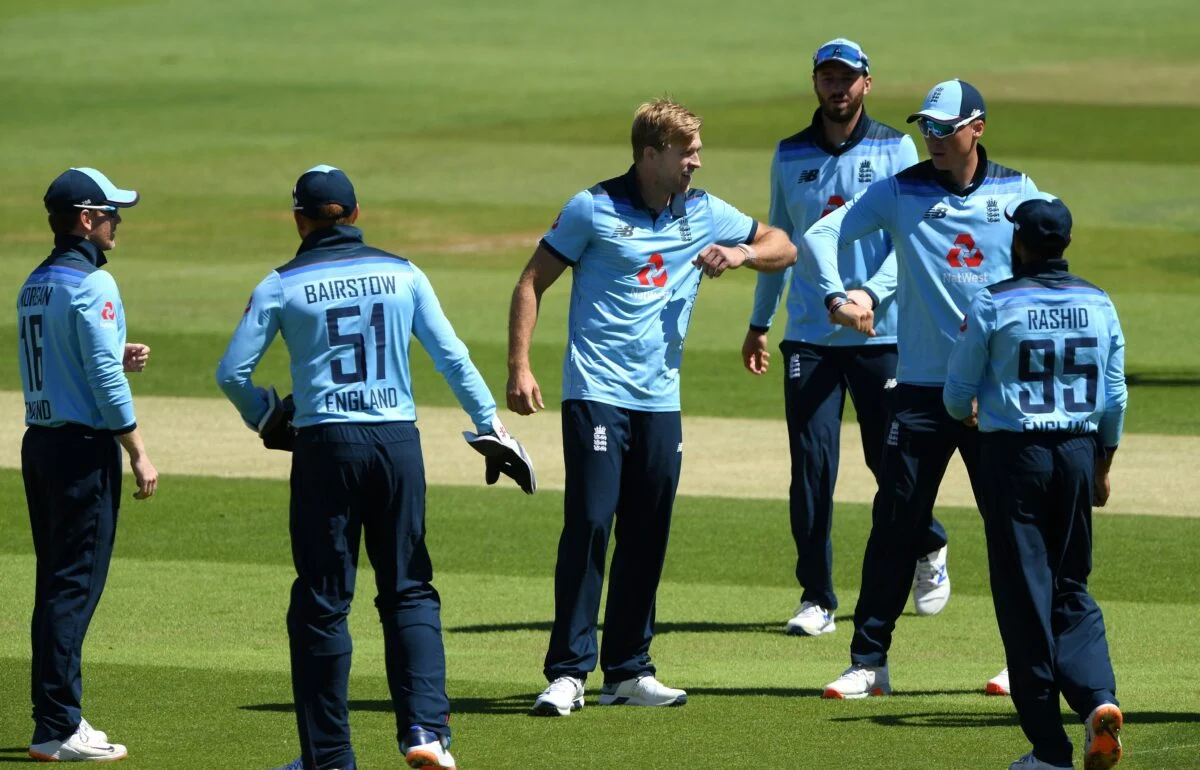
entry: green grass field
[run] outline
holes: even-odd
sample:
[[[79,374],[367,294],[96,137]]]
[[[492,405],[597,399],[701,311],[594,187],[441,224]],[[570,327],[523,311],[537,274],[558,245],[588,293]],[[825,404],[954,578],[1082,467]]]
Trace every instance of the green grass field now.
[[[773,143],[808,123],[810,51],[838,34],[857,38],[870,54],[876,83],[867,109],[897,127],[935,81],[958,76],[976,83],[989,101],[988,152],[1068,201],[1076,217],[1073,268],[1111,292],[1126,328],[1131,398],[1128,431],[1200,436],[1200,361],[1190,309],[1200,296],[1200,5],[1184,0],[1063,2],[965,6],[871,0],[846,7],[701,1],[678,7],[629,2],[448,3],[183,0],[12,0],[0,4],[0,96],[0,294],[10,296],[50,247],[40,196],[64,167],[92,164],[144,197],[126,218],[110,268],[122,287],[131,338],[154,346],[152,367],[135,380],[135,395],[218,397],[212,372],[254,284],[296,250],[289,195],[295,177],[318,162],[342,166],[356,183],[368,240],[413,258],[426,272],[494,393],[502,396],[508,295],[535,243],[569,195],[628,166],[628,121],[639,101],[669,91],[705,117],[702,186],[763,219]],[[431,487],[429,529],[444,609],[456,755],[464,768],[724,767],[1001,768],[1028,749],[1008,702],[976,694],[1002,664],[977,513],[939,509],[951,532],[955,599],[941,617],[901,619],[892,662],[895,698],[828,704],[815,696],[844,667],[869,511],[842,505],[834,533],[843,628],[822,640],[789,639],[779,631],[797,599],[785,502],[681,497],[662,593],[654,652],[664,679],[693,696],[686,708],[664,711],[591,708],[567,720],[531,720],[523,714],[540,688],[562,494],[550,490],[530,500],[507,489]],[[285,482],[175,476],[154,504],[125,506],[110,583],[85,649],[85,713],[131,749],[128,768],[271,768],[297,755],[283,620],[290,577]],[[1196,673],[1198,520],[1108,514],[1097,519],[1094,589],[1105,610],[1127,725],[1125,768],[1200,768],[1200,677]],[[781,418],[780,366],[758,381],[741,371],[738,353],[752,302],[753,276],[736,274],[704,284],[684,356],[684,412],[723,418]],[[34,566],[19,472],[0,469],[0,765],[22,763],[28,739],[28,626]],[[398,767],[369,571],[363,562],[351,693],[356,747],[362,768]],[[548,402],[558,399],[568,285],[547,294],[532,360]],[[418,404],[453,405],[453,397],[420,351],[413,355]],[[17,358],[0,356],[0,389],[18,390]],[[264,381],[287,382],[281,348],[264,361]],[[2,325],[0,347],[15,351],[16,329]]]

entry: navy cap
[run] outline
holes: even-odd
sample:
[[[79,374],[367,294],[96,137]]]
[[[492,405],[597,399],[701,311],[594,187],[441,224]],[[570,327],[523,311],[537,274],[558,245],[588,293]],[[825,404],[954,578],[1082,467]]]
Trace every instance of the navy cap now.
[[[976,119],[984,119],[986,110],[983,98],[978,90],[967,82],[956,79],[937,84],[929,91],[920,110],[908,116],[907,122],[911,123],[922,117],[941,123],[960,125]]]
[[[316,219],[320,214],[319,209],[324,205],[333,203],[340,204],[348,215],[357,205],[354,188],[346,174],[340,169],[327,165],[319,165],[310,169],[300,176],[293,189],[293,209]]]
[[[102,173],[95,169],[85,167],[81,168],[71,168],[59,175],[50,185],[42,199],[48,212],[61,212],[73,209],[107,209],[131,207],[139,201],[139,194],[135,191],[119,189]]]
[[[820,46],[813,55],[813,65],[814,73],[821,64],[833,61],[837,61],[859,72],[869,72],[869,60],[866,54],[856,42],[842,38],[836,38]]]
[[[1066,205],[1058,198],[1047,193],[1040,192],[1026,199],[1016,199],[1008,204],[1005,211],[1006,218],[1013,223],[1015,235],[1021,242],[1040,252],[1061,252],[1070,242],[1073,223],[1072,215]]]

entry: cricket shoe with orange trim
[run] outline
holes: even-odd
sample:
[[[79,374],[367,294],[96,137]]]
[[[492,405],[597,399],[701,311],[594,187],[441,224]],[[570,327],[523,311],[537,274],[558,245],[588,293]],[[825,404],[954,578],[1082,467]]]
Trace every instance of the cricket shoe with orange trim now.
[[[1123,716],[1117,704],[1107,703],[1099,706],[1092,711],[1085,722],[1084,770],[1108,770],[1116,765],[1121,759],[1122,751],[1120,736],[1123,726]]]
[[[426,770],[456,770],[456,762],[448,750],[448,742],[436,734],[414,724],[400,747],[401,752],[405,754],[405,761],[409,768],[422,768]]]
[[[36,761],[59,762],[97,762],[124,760],[128,755],[125,745],[109,743],[104,733],[92,730],[86,722],[82,720],[75,732],[65,740],[53,740],[30,745],[28,752],[29,756]]]
[[[1007,666],[998,674],[987,682],[985,689],[985,694],[996,696],[1011,696],[1009,672]]]
[[[821,697],[828,699],[858,699],[870,696],[883,696],[891,693],[889,672],[886,664],[881,667],[872,667],[855,664],[849,668],[835,681],[825,686]]]

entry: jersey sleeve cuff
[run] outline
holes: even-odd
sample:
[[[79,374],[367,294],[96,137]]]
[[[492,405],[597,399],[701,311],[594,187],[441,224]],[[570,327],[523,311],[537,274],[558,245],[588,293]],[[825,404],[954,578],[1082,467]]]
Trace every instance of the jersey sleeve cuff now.
[[[824,303],[827,310],[829,310],[833,302],[838,299],[846,299],[847,297],[846,292],[835,292],[827,295],[824,299]]]
[[[863,286],[862,290],[871,298],[873,305],[872,309],[876,308],[880,305],[880,300],[876,292],[867,286]]]
[[[118,436],[127,434],[132,432],[138,428],[137,423],[135,422],[128,425],[128,426],[113,430],[112,433],[114,436]]]
[[[758,220],[752,220],[752,224],[749,233],[743,242],[748,245],[752,243],[755,239],[757,234],[758,224]]]
[[[552,245],[544,238],[540,240],[540,245],[553,256],[568,265],[573,266],[577,264],[578,260],[573,260],[561,252]]]
[[[761,325],[754,324],[749,324],[749,330],[762,334],[768,333],[770,327]]]

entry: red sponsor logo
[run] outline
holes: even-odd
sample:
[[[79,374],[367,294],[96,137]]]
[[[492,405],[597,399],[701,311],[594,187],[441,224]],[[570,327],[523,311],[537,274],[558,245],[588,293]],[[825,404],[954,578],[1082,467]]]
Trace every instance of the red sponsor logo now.
[[[661,288],[667,284],[668,274],[664,266],[662,254],[655,253],[650,256],[647,265],[642,268],[637,274],[637,279],[640,284],[644,286],[653,286]]]
[[[243,315],[245,315],[249,313],[252,307],[252,295],[248,300],[244,310]]]
[[[561,212],[556,218],[551,226],[551,230],[556,230],[559,225],[561,218],[562,214]]]
[[[977,248],[973,237],[969,234],[964,233],[959,235],[954,241],[954,245],[947,254],[947,260],[950,266],[956,268],[968,267],[975,268],[979,266],[985,258],[983,252]]]
[[[829,198],[820,216],[822,218],[830,214],[845,204],[843,196],[835,195]]]
[[[111,301],[107,301],[103,306],[100,314],[102,319],[105,321],[111,321],[115,320],[116,314],[114,305]]]
[[[968,323],[966,318],[964,318],[960,327],[959,332],[966,332],[968,327]]]

